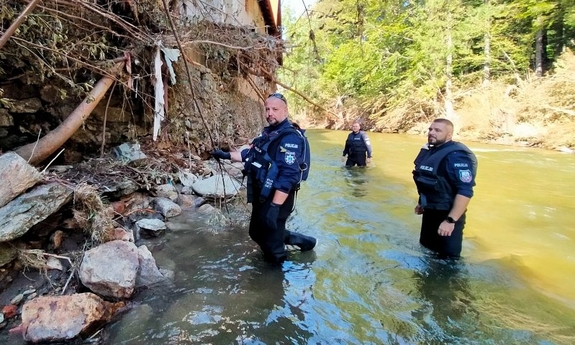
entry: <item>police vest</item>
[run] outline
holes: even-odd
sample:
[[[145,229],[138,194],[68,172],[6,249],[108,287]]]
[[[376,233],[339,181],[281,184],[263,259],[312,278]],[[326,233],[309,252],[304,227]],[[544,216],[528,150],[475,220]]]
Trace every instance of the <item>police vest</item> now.
[[[471,160],[472,164],[471,168],[473,176],[476,176],[477,168],[477,160],[475,155],[464,145],[458,142],[451,141],[432,151],[428,149],[422,149],[414,161],[415,167],[413,171],[413,177],[420,196],[420,205],[425,208],[440,210],[450,210],[453,205],[453,201],[456,194],[452,186],[447,179],[439,174],[440,165],[446,156],[451,153],[457,151],[465,152]]]
[[[300,170],[300,182],[307,180],[309,173],[311,157],[309,147],[309,143],[302,130],[290,125],[290,126],[256,138],[253,142],[253,146],[246,157],[244,167],[248,177],[248,202],[253,202],[252,187],[253,183],[257,183],[261,188],[259,199],[265,199],[270,195],[275,180],[278,176],[279,170],[275,158],[275,152],[280,139],[288,133],[297,133],[303,140],[304,145],[303,150],[304,162],[297,162]],[[272,153],[273,157],[269,155]]]
[[[364,138],[362,132],[358,132],[358,134],[354,134],[353,132],[349,134],[345,145],[349,147],[349,154],[358,154],[367,152],[367,147],[364,141]],[[355,138],[358,136],[360,138]]]

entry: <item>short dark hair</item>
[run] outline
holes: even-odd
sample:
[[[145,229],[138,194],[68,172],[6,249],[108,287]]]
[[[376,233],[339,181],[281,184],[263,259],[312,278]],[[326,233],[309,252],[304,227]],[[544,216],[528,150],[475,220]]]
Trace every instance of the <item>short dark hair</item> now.
[[[438,118],[434,120],[433,121],[433,122],[440,123],[442,123],[448,126],[452,129],[454,128],[453,122],[449,120],[444,118]]]
[[[287,106],[287,99],[282,95],[284,94],[278,93],[273,93],[269,95],[268,98],[276,98],[282,100]]]

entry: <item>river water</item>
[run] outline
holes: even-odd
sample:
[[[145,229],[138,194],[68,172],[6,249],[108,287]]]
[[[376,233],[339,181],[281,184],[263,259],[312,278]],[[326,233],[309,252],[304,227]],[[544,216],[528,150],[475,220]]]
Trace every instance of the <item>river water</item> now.
[[[374,149],[373,165],[366,169],[342,167],[340,159],[347,131],[308,130],[313,156],[311,174],[299,194],[295,216],[290,222],[290,228],[317,237],[320,241],[315,251],[303,253],[293,250],[282,267],[273,267],[263,262],[257,247],[248,238],[245,218],[238,218],[234,226],[214,229],[188,214],[171,221],[176,230],[168,232],[159,245],[149,245],[160,267],[173,269],[175,276],[172,284],[141,291],[133,308],[104,330],[104,343],[110,344],[575,344],[575,155],[532,149],[467,143],[478,156],[479,170],[475,195],[470,204],[464,240],[463,259],[456,263],[436,259],[418,245],[420,218],[413,213],[416,195],[411,177],[412,161],[426,138],[392,134],[369,133]]]

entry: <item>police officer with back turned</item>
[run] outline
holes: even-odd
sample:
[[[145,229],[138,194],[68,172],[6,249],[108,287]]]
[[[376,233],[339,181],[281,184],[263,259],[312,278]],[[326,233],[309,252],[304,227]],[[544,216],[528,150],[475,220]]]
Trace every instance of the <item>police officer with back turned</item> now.
[[[266,260],[275,263],[282,263],[287,257],[285,244],[297,246],[302,251],[312,250],[318,242],[315,238],[286,230],[286,222],[294,207],[296,193],[299,188],[300,182],[306,178],[309,171],[310,158],[309,145],[303,131],[288,119],[288,110],[287,101],[282,94],[273,93],[265,101],[266,118],[269,126],[265,127],[259,136],[254,139],[250,148],[239,152],[225,152],[218,150],[212,151],[212,156],[217,159],[230,159],[234,161],[243,161],[248,180],[247,185],[248,202],[253,204],[249,228],[249,235],[260,247]]]
[[[414,210],[416,214],[423,215],[420,236],[420,243],[427,248],[435,252],[444,258],[459,258],[461,252],[466,210],[472,196],[477,170],[477,158],[463,143],[452,141],[453,129],[453,123],[446,119],[436,119],[431,124],[428,131],[428,142],[421,150],[414,162],[413,176],[419,195],[418,203]]]

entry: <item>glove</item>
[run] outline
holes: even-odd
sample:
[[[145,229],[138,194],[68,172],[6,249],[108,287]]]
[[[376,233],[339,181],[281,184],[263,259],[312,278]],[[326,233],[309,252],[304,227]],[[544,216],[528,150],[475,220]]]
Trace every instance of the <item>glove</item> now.
[[[266,216],[266,223],[270,229],[277,229],[277,222],[279,214],[280,209],[280,205],[276,204],[272,202]]]
[[[229,152],[225,152],[221,150],[218,149],[211,152],[212,158],[213,156],[216,160],[223,159],[231,159],[231,155]]]

